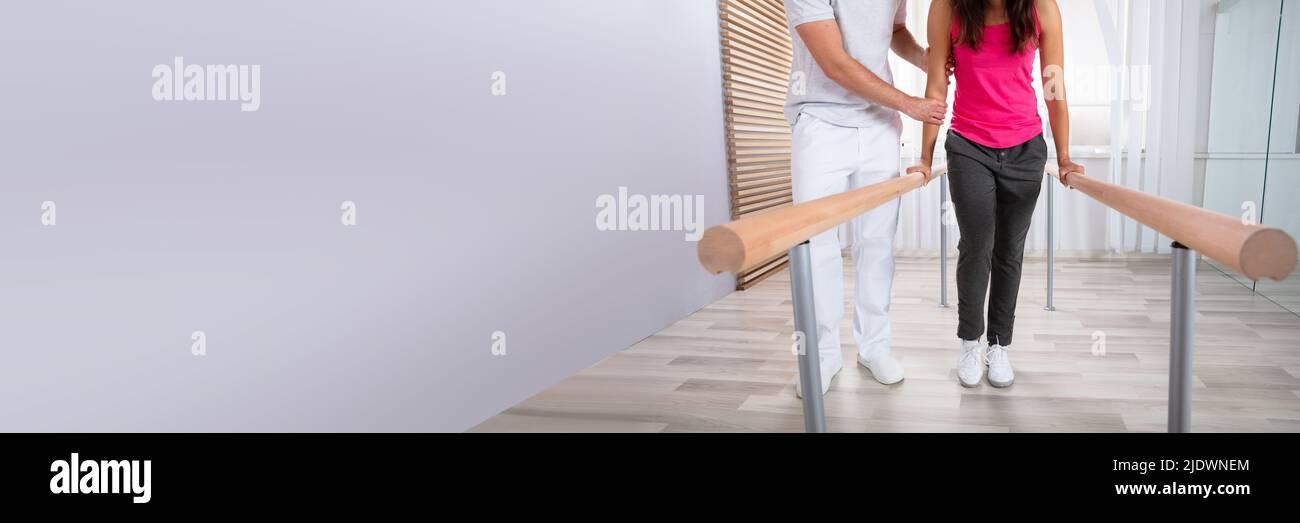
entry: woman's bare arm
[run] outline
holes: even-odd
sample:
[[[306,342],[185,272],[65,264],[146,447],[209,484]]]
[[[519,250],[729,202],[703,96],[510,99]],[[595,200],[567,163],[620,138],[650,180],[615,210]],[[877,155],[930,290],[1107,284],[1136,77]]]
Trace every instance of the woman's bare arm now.
[[[948,0],[934,0],[928,16],[928,36],[929,50],[927,60],[927,79],[926,98],[946,102],[949,88],[948,63],[952,50],[952,46],[949,31],[952,18],[952,6]],[[938,123],[926,123],[923,128],[920,165],[909,168],[907,172],[923,172],[928,180],[932,177],[931,171],[937,139],[942,121]]]
[[[1060,181],[1064,184],[1069,173],[1084,174],[1084,168],[1071,160],[1069,148],[1070,140],[1070,119],[1066,91],[1064,68],[1065,64],[1064,55],[1063,25],[1057,0],[1038,0],[1038,9],[1041,27],[1040,46],[1040,56],[1043,91],[1055,144],[1060,170]]]

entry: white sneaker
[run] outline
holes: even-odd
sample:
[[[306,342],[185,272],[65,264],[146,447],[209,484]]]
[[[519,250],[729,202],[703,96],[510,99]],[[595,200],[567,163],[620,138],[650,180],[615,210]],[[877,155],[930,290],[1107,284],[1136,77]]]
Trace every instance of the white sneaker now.
[[[962,386],[970,388],[978,386],[982,380],[985,363],[983,351],[983,344],[977,340],[973,341],[961,340],[961,355],[959,359],[957,375]]]
[[[876,381],[885,385],[891,385],[900,382],[904,379],[904,367],[888,352],[887,352],[868,358],[859,353],[858,358],[858,363],[867,369]]]
[[[988,378],[990,383],[995,387],[1003,388],[1011,386],[1014,381],[1014,372],[1009,360],[1008,347],[994,344],[990,346],[988,350]]]
[[[820,362],[821,372],[821,392],[823,396],[827,393],[833,380],[842,368],[842,358],[822,358]],[[802,381],[797,375],[795,380],[796,386],[796,394],[798,398],[803,398],[802,387]]]

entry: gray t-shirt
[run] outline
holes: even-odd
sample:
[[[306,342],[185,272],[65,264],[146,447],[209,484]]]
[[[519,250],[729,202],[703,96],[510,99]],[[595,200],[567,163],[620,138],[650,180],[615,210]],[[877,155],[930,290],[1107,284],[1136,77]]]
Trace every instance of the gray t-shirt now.
[[[793,126],[800,113],[806,113],[831,124],[850,127],[870,127],[894,124],[901,119],[896,111],[870,102],[828,78],[814,60],[795,28],[806,23],[823,20],[837,20],[847,53],[891,86],[893,78],[888,59],[895,24],[904,24],[906,17],[906,0],[783,0],[792,36],[793,58],[790,89],[787,94],[786,117]]]

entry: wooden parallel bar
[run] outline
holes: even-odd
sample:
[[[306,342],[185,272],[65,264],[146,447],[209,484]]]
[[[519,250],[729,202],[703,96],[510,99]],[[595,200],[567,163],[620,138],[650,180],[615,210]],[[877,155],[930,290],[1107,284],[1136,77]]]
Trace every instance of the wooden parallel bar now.
[[[727,224],[709,228],[697,244],[698,255],[702,265],[712,273],[730,272],[734,275],[752,269],[763,260],[779,254],[810,238],[922,186],[925,180],[923,174],[913,173],[881,183],[781,209],[777,211],[740,219]],[[935,168],[935,177],[946,175],[946,168]]]
[[[1099,202],[1212,259],[1255,281],[1265,278],[1281,281],[1293,272],[1297,262],[1297,245],[1295,240],[1283,230],[1256,224],[1245,223],[1239,218],[1154,195],[1145,193],[1078,174],[1067,174],[1063,180],[1065,184],[1091,197]],[[1056,165],[1049,165],[1048,170],[1052,176],[1062,179]]]

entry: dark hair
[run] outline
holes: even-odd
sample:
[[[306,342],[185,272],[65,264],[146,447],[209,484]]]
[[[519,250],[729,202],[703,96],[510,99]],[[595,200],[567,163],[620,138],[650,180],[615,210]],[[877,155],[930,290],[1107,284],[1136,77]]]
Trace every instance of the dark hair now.
[[[1010,27],[1012,47],[1009,51],[1016,53],[1023,51],[1028,44],[1038,45],[1034,14],[1036,0],[1003,0]],[[990,6],[989,0],[952,0],[956,17],[959,22],[959,31],[956,44],[965,44],[974,49],[978,49],[982,39],[986,14]]]

